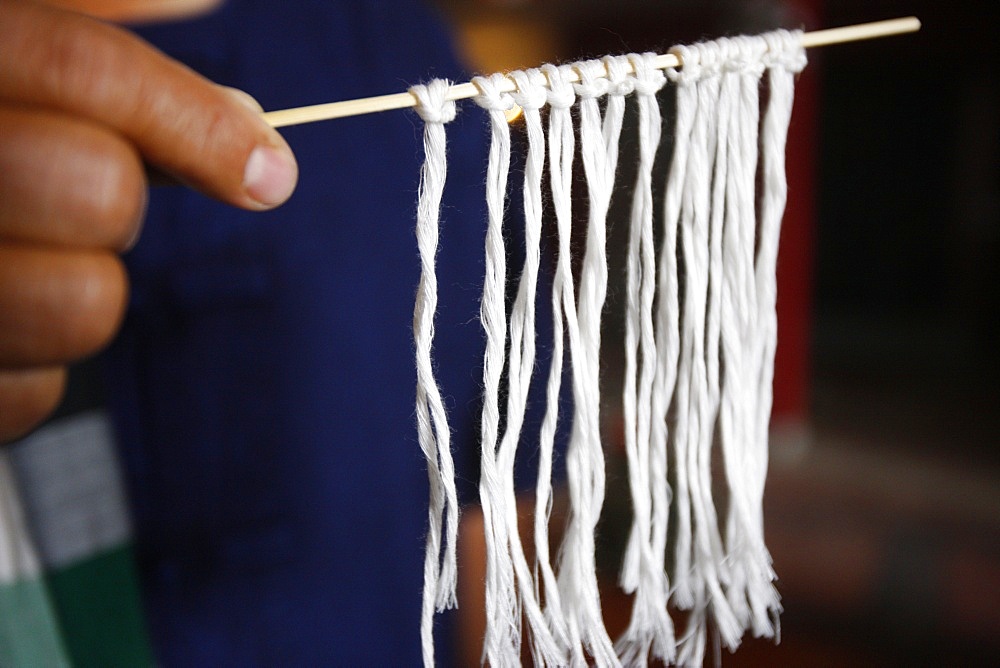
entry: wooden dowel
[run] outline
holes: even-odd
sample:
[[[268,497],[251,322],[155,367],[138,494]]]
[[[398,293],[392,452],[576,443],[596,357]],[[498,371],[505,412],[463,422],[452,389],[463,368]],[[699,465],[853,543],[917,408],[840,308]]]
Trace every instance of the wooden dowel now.
[[[263,114],[264,121],[273,127],[280,127],[404,108],[416,106],[416,99],[408,92],[398,93],[268,112]],[[919,31],[921,25],[917,17],[908,17],[803,33],[802,46],[809,48],[870,39]],[[470,81],[452,86],[446,97],[451,100],[472,98],[478,94],[478,89]],[[662,54],[656,58],[656,66],[661,69],[683,66],[674,54]],[[516,87],[513,81],[509,79],[500,89],[506,92],[514,91]]]
[[[920,31],[921,23],[917,17],[911,16],[902,18],[814,31],[803,34],[802,41],[804,47],[809,48],[871,39]]]

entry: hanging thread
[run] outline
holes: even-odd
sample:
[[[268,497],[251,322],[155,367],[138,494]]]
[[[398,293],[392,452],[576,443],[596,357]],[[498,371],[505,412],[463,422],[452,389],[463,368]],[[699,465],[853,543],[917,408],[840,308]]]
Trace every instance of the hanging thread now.
[[[600,323],[607,290],[606,219],[614,184],[625,99],[632,86],[624,67],[625,57],[610,57],[600,61],[586,61],[575,65],[581,81],[574,85],[579,102],[580,120],[580,152],[587,184],[589,206],[586,243],[580,276],[577,312],[582,346],[578,357],[574,357],[573,380],[575,412],[566,459],[570,508],[560,561],[559,586],[570,632],[573,665],[584,665],[587,653],[603,665],[617,665],[618,661],[602,620],[595,561],[595,531],[604,499],[605,487],[604,453],[601,440],[599,379]],[[604,95],[606,99],[603,118],[597,100]]]
[[[558,666],[564,663],[564,650],[559,647],[551,632],[537,595],[538,591],[528,565],[518,531],[517,503],[514,482],[514,458],[526,413],[529,387],[535,360],[535,306],[540,260],[540,240],[542,228],[542,178],[544,166],[545,142],[540,113],[547,100],[546,79],[540,70],[529,70],[509,73],[519,88],[510,95],[523,112],[528,140],[528,148],[523,187],[523,202],[525,218],[525,260],[509,322],[508,402],[506,428],[498,454],[505,477],[507,536],[518,588],[518,597],[529,626],[534,664],[538,666]]]
[[[534,525],[536,565],[540,578],[536,585],[544,595],[546,620],[553,635],[565,653],[577,641],[571,641],[563,604],[549,552],[549,523],[553,505],[552,472],[555,434],[559,417],[559,401],[563,370],[564,338],[569,340],[568,357],[571,363],[582,356],[582,345],[576,313],[570,246],[572,218],[572,189],[575,142],[571,110],[576,98],[570,79],[573,72],[570,66],[543,65],[542,69],[548,81],[547,101],[549,106],[548,137],[549,180],[557,232],[557,260],[552,288],[553,342],[551,363],[546,389],[546,410],[540,433],[539,460]]]
[[[735,650],[747,629],[759,636],[776,636],[780,601],[763,535],[762,498],[767,465],[767,435],[776,333],[774,274],[780,223],[786,197],[783,157],[795,75],[805,65],[801,34],[778,31],[764,36],[727,38],[671,50],[683,67],[661,71],[655,54],[633,54],[474,79],[478,103],[489,112],[491,139],[485,193],[488,215],[481,317],[486,339],[480,490],[486,536],[486,625],[482,660],[496,667],[521,665],[523,620],[536,666],[645,665],[652,659],[694,666],[703,662],[711,628],[723,646]],[[633,515],[620,573],[620,586],[634,596],[630,624],[614,645],[603,623],[596,560],[596,532],[606,493],[600,386],[601,325],[608,290],[607,219],[615,184],[626,99],[634,94],[638,111],[638,169],[632,193],[625,268],[624,371],[621,404]],[[425,123],[425,155],[418,212],[418,238],[423,268],[414,319],[418,369],[417,418],[432,487],[422,634],[427,664],[434,660],[430,632],[434,607],[446,607],[454,600],[453,522],[458,521],[446,421],[430,359],[436,291],[433,274],[439,204],[444,181],[444,126],[455,114],[445,103],[446,82],[414,88]],[[519,528],[514,473],[536,362],[536,310],[540,268],[546,157],[557,248],[552,286],[553,350],[545,387],[546,408],[539,436],[539,470],[535,487],[534,564],[529,564]],[[516,103],[523,109],[527,147],[523,183],[525,257],[508,317],[506,301],[507,263],[503,229],[512,138],[505,113]],[[556,566],[548,552],[560,391],[568,362],[573,403],[565,465],[569,509]],[[675,84],[674,146],[663,196],[659,249],[655,248],[654,169],[662,122],[656,95],[668,79]],[[577,140],[571,110],[579,110],[579,149],[588,197],[584,251],[575,286],[571,253],[573,165]],[[669,608],[685,612],[682,630],[676,637]],[[760,79],[767,70],[767,104],[761,121]],[[443,518],[449,529],[441,559]],[[724,481],[713,480],[713,469],[722,467]]]
[[[430,84],[414,86],[409,90],[419,101],[417,111],[424,122],[424,156],[418,198],[416,236],[421,262],[421,276],[416,295],[413,322],[417,373],[416,408],[419,444],[427,461],[430,493],[428,529],[424,569],[424,586],[421,625],[422,652],[425,664],[433,664],[433,618],[435,610],[456,607],[458,508],[454,466],[450,445],[450,433],[441,394],[434,376],[431,358],[437,297],[435,262],[438,245],[440,205],[447,173],[445,125],[456,116],[456,103],[444,99],[450,84],[444,80],[434,80]],[[443,561],[441,554],[443,524],[447,523]]]
[[[674,656],[673,624],[667,612],[669,587],[665,567],[665,546],[657,553],[654,522],[654,504],[657,522],[665,522],[668,510],[664,494],[668,488],[664,442],[661,449],[655,449],[652,443],[653,389],[657,368],[653,313],[654,294],[656,286],[652,176],[656,151],[660,143],[661,117],[656,95],[666,82],[665,74],[654,66],[655,53],[627,56],[632,65],[638,110],[639,161],[630,219],[626,269],[625,362],[623,397],[624,438],[633,511],[633,519],[621,573],[621,586],[625,592],[635,594],[630,625],[615,646],[623,662],[629,665],[645,664],[648,653],[668,663]]]
[[[489,77],[477,77],[473,81],[481,93],[474,100],[488,111],[492,136],[487,170],[486,197],[488,217],[485,253],[485,278],[480,313],[486,337],[486,349],[484,361],[484,401],[481,432],[481,463],[480,496],[486,534],[486,604],[488,610],[483,659],[492,665],[501,667],[518,665],[520,656],[520,607],[516,590],[507,530],[508,498],[505,489],[512,485],[513,471],[508,472],[498,452],[498,434],[500,421],[499,394],[501,376],[504,365],[507,322],[505,305],[506,261],[502,229],[510,158],[510,133],[504,113],[515,104],[509,94],[499,92],[503,75],[495,74]]]

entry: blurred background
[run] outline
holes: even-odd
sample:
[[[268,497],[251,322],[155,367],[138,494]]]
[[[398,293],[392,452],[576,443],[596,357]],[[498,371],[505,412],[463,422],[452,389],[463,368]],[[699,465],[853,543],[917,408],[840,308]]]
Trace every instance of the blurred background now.
[[[770,474],[765,504],[767,534],[785,604],[781,645],[748,640],[737,654],[722,656],[725,665],[977,665],[1000,652],[1000,373],[1000,130],[996,2],[764,0],[438,0],[456,29],[466,58],[476,71],[489,72],[630,51],[664,50],[673,44],[779,27],[815,29],[917,14],[924,23],[918,34],[814,50],[799,83],[788,148],[790,193],[779,265],[779,337]],[[608,591],[609,627],[623,628],[629,607]],[[610,393],[616,392],[613,356],[605,374]]]

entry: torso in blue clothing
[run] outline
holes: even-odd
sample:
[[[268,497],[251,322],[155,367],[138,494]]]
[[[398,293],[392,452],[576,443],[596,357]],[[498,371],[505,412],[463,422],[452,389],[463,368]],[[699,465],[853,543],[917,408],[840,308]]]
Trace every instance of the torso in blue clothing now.
[[[414,665],[420,662],[418,629],[426,510],[426,469],[416,441],[413,412],[414,374],[411,322],[419,266],[413,232],[420,150],[421,124],[411,112],[387,113],[287,129],[284,133],[299,159],[301,180],[291,202],[267,215],[235,211],[182,188],[154,189],[143,239],[126,259],[133,283],[132,303],[122,335],[107,355],[111,391],[135,514],[136,543],[150,624],[159,658],[164,665]],[[269,110],[395,91],[432,76],[459,77],[442,29],[423,8],[408,0],[295,1],[235,0],[207,18],[140,30],[142,36],[215,81],[249,91]],[[438,369],[461,459],[474,460],[482,336],[476,319],[481,278],[483,139],[481,119],[467,106],[449,129],[449,171],[439,268],[441,306],[437,322]]]

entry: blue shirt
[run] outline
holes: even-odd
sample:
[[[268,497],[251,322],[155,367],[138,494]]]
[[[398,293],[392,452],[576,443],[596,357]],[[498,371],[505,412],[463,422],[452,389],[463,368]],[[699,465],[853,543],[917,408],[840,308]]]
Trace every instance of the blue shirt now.
[[[421,149],[422,124],[413,112],[397,111],[283,130],[299,161],[301,177],[295,196],[277,211],[261,214],[233,210],[181,187],[153,189],[143,238],[127,258],[133,293],[123,332],[108,354],[109,385],[133,507],[136,545],[149,622],[159,661],[164,665],[416,665],[421,660],[418,635],[427,495],[426,469],[417,443],[413,408],[415,379],[411,323],[419,266],[413,231]],[[142,29],[139,34],[214,81],[247,90],[268,110],[397,91],[431,77],[462,78],[441,26],[427,10],[412,0],[289,1],[239,0],[204,18]],[[449,180],[446,187],[439,266],[440,305],[436,329],[437,371],[449,411],[461,471],[475,463],[482,340],[477,314],[482,282],[484,131],[480,116],[467,104],[449,127]]]

